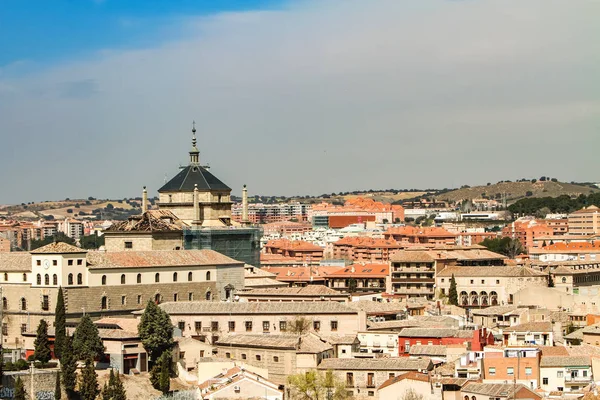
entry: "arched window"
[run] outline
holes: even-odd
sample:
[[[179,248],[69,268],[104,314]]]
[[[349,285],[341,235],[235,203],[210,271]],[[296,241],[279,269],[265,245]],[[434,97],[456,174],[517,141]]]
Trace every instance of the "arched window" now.
[[[71,272],[68,276],[68,285],[73,285],[74,281],[73,283],[73,275]]]
[[[7,310],[8,308],[8,302],[6,297],[3,297],[2,300],[2,306],[3,310]]]
[[[7,281],[9,280],[8,275],[8,273],[4,273],[4,280]]]
[[[177,282],[178,276],[177,272],[174,272],[173,275],[173,282]]]
[[[106,310],[108,307],[107,302],[107,297],[105,296],[103,296],[101,300],[101,308],[102,310]]]
[[[566,283],[567,280],[566,277],[562,277],[562,283]]]
[[[26,282],[27,280],[27,274],[25,273],[23,273],[23,282]]]
[[[125,274],[122,274],[121,277],[121,284],[125,284],[126,282],[126,278]]]
[[[155,283],[159,283],[160,281],[160,275],[161,274],[157,273],[155,275]]]
[[[475,396],[473,396],[472,395],[471,400],[477,400]]]
[[[138,273],[137,276],[137,283],[140,284],[142,283],[142,277],[141,273]]]
[[[45,274],[44,281],[46,286],[49,286],[50,284],[50,278],[48,274]]]
[[[206,273],[206,280],[209,281],[210,281],[211,277],[211,273],[212,272],[208,271]]]
[[[41,274],[37,274],[37,276],[36,281],[37,285],[41,285],[42,280],[41,279]]]
[[[207,293],[206,291],[206,300],[210,301],[212,298],[212,294],[209,290]]]
[[[25,298],[21,298],[21,309],[22,311],[26,311],[27,309],[27,302]]]
[[[193,275],[192,272],[189,272],[188,275],[188,280],[190,283],[193,279]]]
[[[106,285],[107,278],[106,275],[103,275],[101,280],[101,284],[104,285]]]
[[[56,274],[54,274],[53,277],[53,285],[56,285],[54,286],[58,285],[58,278]]]
[[[159,293],[158,292],[155,296],[155,303],[158,304],[160,303],[161,299],[161,297]]]
[[[82,285],[83,283],[82,275],[80,272],[77,276],[77,283],[78,285]]]
[[[469,400],[469,396],[467,395],[465,395],[463,400]]]

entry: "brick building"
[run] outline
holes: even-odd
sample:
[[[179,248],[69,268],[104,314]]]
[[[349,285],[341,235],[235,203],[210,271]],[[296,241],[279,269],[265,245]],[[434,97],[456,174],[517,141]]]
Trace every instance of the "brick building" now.
[[[411,346],[416,345],[440,345],[463,344],[468,343],[469,350],[474,351],[482,351],[486,345],[490,345],[494,343],[494,338],[491,332],[484,328],[473,330],[467,330],[452,328],[404,328],[398,335],[398,340],[399,356],[409,356]]]

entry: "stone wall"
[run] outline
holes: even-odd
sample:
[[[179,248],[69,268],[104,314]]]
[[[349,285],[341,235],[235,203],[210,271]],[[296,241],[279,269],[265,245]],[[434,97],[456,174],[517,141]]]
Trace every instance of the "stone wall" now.
[[[29,398],[37,400],[54,400],[54,393],[56,382],[56,375],[59,371],[58,369],[44,370],[40,370],[34,369],[33,374],[31,370],[15,372],[5,372],[2,381],[3,387],[0,391],[0,398],[14,398],[14,385],[17,377],[20,377],[23,382],[26,393]],[[67,397],[63,387],[62,398],[64,399]],[[35,393],[35,397],[31,397],[31,393]]]

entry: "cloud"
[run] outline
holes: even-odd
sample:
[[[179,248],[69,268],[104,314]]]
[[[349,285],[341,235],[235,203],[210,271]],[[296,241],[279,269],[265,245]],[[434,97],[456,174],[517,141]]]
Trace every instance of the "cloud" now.
[[[600,140],[597,117],[600,104],[600,81],[596,78],[600,50],[589,41],[600,35],[596,18],[600,3],[556,0],[408,1],[373,1],[311,1],[292,3],[281,11],[230,13],[198,18],[186,17],[179,23],[180,39],[137,50],[103,50],[92,59],[74,60],[34,74],[0,79],[0,130],[5,146],[0,147],[0,169],[13,175],[0,194],[0,203],[69,197],[137,195],[143,184],[156,191],[166,176],[175,175],[178,163],[186,163],[191,120],[197,120],[202,161],[211,163],[213,172],[237,191],[245,182],[253,193],[278,194],[312,194],[364,188],[445,187],[524,177],[553,176],[567,180],[596,180],[593,165]],[[2,96],[2,88],[10,88],[10,96]],[[38,162],[18,163],[27,158]]]

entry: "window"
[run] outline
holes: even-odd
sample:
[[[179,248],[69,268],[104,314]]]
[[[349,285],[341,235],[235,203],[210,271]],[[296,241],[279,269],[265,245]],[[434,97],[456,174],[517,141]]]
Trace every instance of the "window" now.
[[[212,294],[209,290],[207,293],[206,291],[206,300],[209,301],[212,299]]]
[[[25,273],[23,273],[23,282],[26,282],[27,280],[27,274]]]
[[[374,381],[374,373],[368,373],[367,376],[367,387],[373,387],[375,386]]]
[[[500,284],[500,280],[496,280],[496,284]]]
[[[106,310],[108,308],[107,301],[107,297],[105,296],[104,295],[101,299],[101,308],[102,310]]]
[[[247,359],[247,355],[244,353],[242,353],[241,356],[242,360],[246,360]]]
[[[496,371],[495,367],[489,367],[488,369],[488,373],[490,376],[494,376],[496,372]]]
[[[262,325],[263,327],[263,332],[268,332],[270,329],[270,325],[269,321],[263,321]]]
[[[71,266],[73,265],[73,261],[75,261],[71,259],[69,260],[68,261],[68,265]]]
[[[585,377],[587,377],[588,372],[587,370],[583,370],[582,372],[582,376]]]
[[[389,379],[395,378],[395,374],[393,373],[389,373],[388,378]]]
[[[155,275],[155,283],[159,283],[160,281],[160,275],[161,274],[157,273]]]
[[[106,275],[103,275],[101,279],[101,283],[102,285],[106,285],[107,279]]]
[[[216,332],[214,331],[218,331],[219,327],[219,325],[218,321],[212,321],[211,324],[211,331]]]
[[[7,310],[8,308],[8,304],[7,299],[8,298],[4,297],[2,299],[2,306],[3,310]]]
[[[474,284],[474,280],[471,279],[470,282],[470,284]]]
[[[279,327],[280,331],[284,332],[287,331],[287,321],[280,321],[279,323]]]
[[[557,378],[563,378],[563,371],[557,371]]]
[[[126,296],[121,296],[121,305],[126,305]]]
[[[188,294],[188,301],[193,301],[193,294],[194,293],[190,292]]]
[[[262,358],[261,355],[257,354],[255,357],[257,361],[261,361]]]
[[[211,280],[211,273],[212,272],[208,271],[206,273],[206,280],[209,281]]]
[[[544,377],[543,380],[543,385],[548,385],[549,379],[546,377]]]
[[[189,272],[188,275],[188,280],[190,283],[193,279],[193,275],[192,272]]]
[[[369,391],[368,390],[367,395],[372,397],[373,395],[374,397],[375,393],[374,391]]]
[[[183,321],[179,321],[178,324],[178,328],[183,332],[185,329],[185,322]]]
[[[507,367],[507,375],[512,375],[510,376],[514,375],[514,368],[512,367]]]
[[[71,272],[68,276],[68,285],[73,285],[74,283],[73,279],[73,275]]]
[[[160,293],[156,293],[155,296],[155,303],[158,304],[161,302],[161,297]]]
[[[338,321],[334,321],[336,320],[330,322],[331,330],[332,331],[337,331],[338,327]]]
[[[137,283],[140,284],[142,283],[142,277],[141,273],[138,273],[137,276]]]
[[[346,386],[354,386],[354,384],[353,373],[349,372],[347,372],[346,375]]]
[[[122,274],[121,277],[121,284],[125,284],[126,282],[126,278],[125,274]]]
[[[58,264],[57,265],[57,260],[53,260],[53,266],[57,266]]]
[[[126,241],[124,244],[125,249],[132,249],[133,247],[133,243],[130,241]]]
[[[252,330],[252,321],[245,321],[245,326],[246,332],[251,332]]]
[[[83,265],[83,261],[82,259],[78,259],[77,261],[77,265],[79,266]]]
[[[485,284],[485,280],[483,278],[481,281],[481,284]]]
[[[532,375],[532,368],[530,367],[526,367],[525,370],[525,374],[528,375]]]
[[[82,275],[80,272],[77,276],[77,283],[78,285],[82,285],[83,283]]]
[[[319,331],[320,329],[320,321],[316,320],[318,321],[313,321],[313,328],[315,331]]]
[[[2,334],[5,336],[9,335],[8,334],[8,325],[7,323],[3,323],[2,326]]]
[[[196,332],[201,331],[202,327],[202,322],[200,321],[195,321],[195,330],[198,331]]]
[[[231,359],[231,353],[227,352],[226,354],[225,352],[225,357],[229,359],[230,357]]]
[[[141,295],[137,295],[137,304],[141,304],[142,300],[142,296]]]
[[[279,357],[278,356],[274,356],[273,359],[274,362],[279,362]]]
[[[26,331],[27,333],[27,325],[28,324],[25,323],[21,324],[21,334],[25,333]]]
[[[41,266],[41,260],[36,260],[36,264],[37,266]]]
[[[53,274],[53,285],[56,286],[58,285],[58,278],[56,274]]]
[[[45,274],[44,279],[44,284],[47,286],[51,285],[50,284],[50,278],[48,274]]]
[[[21,298],[20,303],[21,301],[21,309],[22,311],[26,311],[27,309],[27,300],[25,298]]]
[[[563,387],[557,387],[557,391],[563,391]]]
[[[444,283],[445,282],[444,278],[441,278],[441,283]]]
[[[178,295],[179,294],[175,293],[173,295],[173,301],[176,302],[178,301]]]
[[[173,282],[177,282],[178,278],[178,276],[177,272],[174,272],[173,275]]]
[[[229,332],[234,332],[235,330],[235,321],[228,321],[228,328]]]
[[[41,285],[41,274],[37,274],[36,281],[37,285]]]
[[[48,311],[50,306],[49,305],[49,297],[48,295],[44,295],[42,301],[42,308],[44,311]]]

